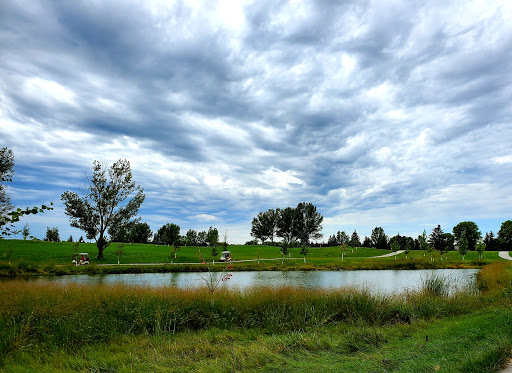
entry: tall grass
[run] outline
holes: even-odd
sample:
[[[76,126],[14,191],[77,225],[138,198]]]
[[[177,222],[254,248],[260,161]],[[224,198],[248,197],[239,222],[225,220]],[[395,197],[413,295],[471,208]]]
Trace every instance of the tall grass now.
[[[508,290],[508,292],[512,291],[512,265],[509,263],[501,262],[497,262],[488,265],[484,267],[478,272],[477,277],[477,287],[482,291],[488,293],[495,293],[503,289]]]
[[[3,283],[0,289],[0,359],[11,351],[38,346],[69,348],[86,343],[108,341],[120,335],[153,335],[172,334],[188,330],[248,328],[261,328],[267,332],[288,331],[300,331],[306,328],[343,323],[365,323],[371,325],[383,325],[391,323],[408,323],[417,318],[431,318],[468,313],[481,306],[477,294],[460,294],[441,298],[425,292],[411,293],[400,296],[377,295],[364,290],[349,289],[335,290],[316,290],[286,287],[280,288],[259,288],[243,292],[221,290],[212,295],[207,289],[145,288],[100,285],[92,287],[82,287],[78,285],[37,284],[13,281]]]

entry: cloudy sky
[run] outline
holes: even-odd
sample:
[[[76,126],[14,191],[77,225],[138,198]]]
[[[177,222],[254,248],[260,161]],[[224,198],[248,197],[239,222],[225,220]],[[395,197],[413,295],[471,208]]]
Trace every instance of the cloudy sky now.
[[[301,201],[313,202],[324,216],[324,239],[339,230],[368,235],[375,226],[382,226],[388,234],[416,235],[439,224],[446,231],[465,219],[475,221],[483,232],[499,230],[501,222],[512,218],[512,3],[508,1],[265,1],[36,1],[5,0],[0,2],[0,145],[13,149],[16,164],[14,180],[8,189],[16,206],[25,207],[54,201],[55,211],[24,219],[40,239],[48,226],[59,226],[62,239],[82,234],[70,227],[59,196],[66,190],[78,191],[94,159],[111,163],[122,157],[130,160],[135,180],[145,189],[146,199],[139,214],[155,231],[166,222],[179,223],[183,234],[189,229],[203,230],[213,225],[233,243],[249,241],[251,220],[260,211],[278,207],[294,206]]]

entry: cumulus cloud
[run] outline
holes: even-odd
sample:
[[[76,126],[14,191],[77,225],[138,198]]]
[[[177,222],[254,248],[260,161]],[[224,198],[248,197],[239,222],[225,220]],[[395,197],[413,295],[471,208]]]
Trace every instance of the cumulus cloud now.
[[[111,163],[120,158],[130,159],[136,180],[145,188],[147,197],[140,214],[155,230],[166,222],[177,222],[185,229],[197,229],[210,218],[221,229],[233,229],[232,239],[237,242],[249,240],[250,222],[258,211],[312,201],[326,217],[326,235],[343,228],[353,218],[352,226],[369,221],[396,227],[407,217],[419,227],[442,220],[449,226],[467,218],[502,221],[510,211],[500,191],[509,187],[512,175],[510,158],[512,79],[510,66],[512,41],[512,7],[508,1],[388,2],[351,1],[342,3],[319,1],[294,2],[252,1],[181,2],[153,1],[56,2],[34,1],[28,4],[10,0],[0,3],[0,46],[3,52],[0,64],[0,133],[2,145],[13,149],[17,163],[12,192],[16,204],[52,200],[59,206],[60,192],[83,185],[85,172],[95,158]],[[61,209],[50,213],[64,228],[68,222]],[[419,215],[412,220],[411,210]]]

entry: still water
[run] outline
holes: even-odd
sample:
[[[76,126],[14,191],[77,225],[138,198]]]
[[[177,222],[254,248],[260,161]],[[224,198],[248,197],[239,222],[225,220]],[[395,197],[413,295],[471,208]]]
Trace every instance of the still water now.
[[[387,294],[419,289],[424,279],[434,274],[447,279],[455,288],[475,284],[477,269],[438,269],[436,270],[388,270],[322,271],[291,271],[287,272],[271,271],[239,272],[232,272],[229,280],[223,281],[220,273],[212,273],[211,281],[219,281],[219,287],[224,287],[243,290],[251,287],[266,286],[300,286],[308,288],[337,288],[349,286],[356,287],[364,287],[374,292]],[[149,273],[143,274],[89,275],[77,275],[48,278],[41,278],[30,281],[43,282],[54,282],[64,284],[81,284],[85,285],[106,284],[110,285],[119,284],[151,287],[174,286],[181,288],[191,288],[205,286],[205,280],[210,281],[209,273]]]

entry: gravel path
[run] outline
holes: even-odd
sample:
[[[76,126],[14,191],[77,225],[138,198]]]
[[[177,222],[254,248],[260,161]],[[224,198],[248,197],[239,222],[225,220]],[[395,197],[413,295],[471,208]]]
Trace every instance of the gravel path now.
[[[501,257],[503,259],[508,260],[512,260],[512,257],[510,256],[508,251],[500,251],[499,253],[499,257]]]
[[[378,256],[370,257],[368,258],[381,258],[390,257],[400,254],[404,252],[404,250],[398,250],[396,253],[394,252],[391,253]],[[512,261],[512,258],[510,258],[511,259]]]

